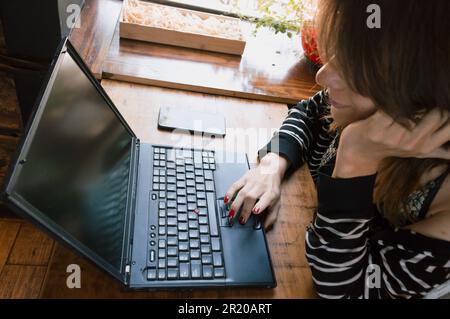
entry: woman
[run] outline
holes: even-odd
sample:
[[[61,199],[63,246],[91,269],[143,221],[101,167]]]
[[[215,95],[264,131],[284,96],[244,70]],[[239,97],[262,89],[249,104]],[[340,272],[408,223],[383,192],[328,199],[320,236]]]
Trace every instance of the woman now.
[[[236,212],[240,211],[239,223],[246,223],[251,213],[260,214],[267,209],[266,228],[276,220],[282,178],[306,161],[316,184],[318,195],[318,209],[306,235],[306,252],[318,294],[325,298],[421,298],[434,288],[450,279],[450,175],[450,47],[449,1],[444,0],[428,2],[422,0],[376,1],[381,9],[381,29],[367,28],[367,7],[375,1],[326,0],[320,3],[318,14],[318,37],[322,60],[326,62],[315,78],[325,90],[292,108],[278,133],[260,153],[260,165],[235,182],[225,196],[225,200],[230,206],[230,218],[237,218]]]

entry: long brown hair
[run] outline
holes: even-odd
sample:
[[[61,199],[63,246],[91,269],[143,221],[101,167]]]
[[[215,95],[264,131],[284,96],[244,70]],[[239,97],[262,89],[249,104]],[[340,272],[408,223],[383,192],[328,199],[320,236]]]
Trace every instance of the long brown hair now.
[[[383,110],[397,121],[406,125],[407,120],[417,121],[426,112],[436,107],[450,110],[450,20],[448,16],[450,12],[450,0],[321,0],[316,21],[320,55],[326,61],[333,56],[335,65],[352,90],[364,96],[370,97],[378,108]],[[449,165],[450,161],[437,159],[395,158],[386,158],[379,169],[374,195],[375,203],[382,204],[387,218],[395,225],[413,221],[398,213],[406,211],[408,195],[418,188],[421,176],[432,168],[445,164]],[[371,3],[379,6],[381,15],[381,28],[368,28],[367,21],[372,12],[368,12],[368,7]]]

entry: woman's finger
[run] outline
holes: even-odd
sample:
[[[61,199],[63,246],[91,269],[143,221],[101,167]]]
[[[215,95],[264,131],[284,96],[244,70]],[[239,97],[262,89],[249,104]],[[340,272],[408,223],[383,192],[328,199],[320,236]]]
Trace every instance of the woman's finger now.
[[[440,147],[450,141],[450,122],[448,119],[446,123],[447,124],[442,125],[439,130],[435,131],[431,136],[431,140],[430,138],[431,144],[432,142],[434,147]]]
[[[443,110],[438,108],[434,108],[425,115],[416,126],[411,133],[415,137],[420,137],[426,135],[433,134],[437,130],[442,127],[443,124],[446,123],[449,118],[449,112]]]
[[[417,156],[417,158],[430,158],[441,159],[450,160],[450,149],[443,147],[441,147],[429,153],[424,155]]]
[[[224,203],[227,204],[228,204],[233,197],[235,197],[236,193],[243,187],[244,187],[246,180],[246,176],[244,176],[239,179],[239,180],[232,184],[232,185],[226,193],[224,199]]]
[[[247,194],[247,196],[245,200],[244,201],[241,211],[239,219],[239,223],[243,225],[246,223],[250,216],[252,212],[252,208],[253,208],[257,200],[256,199],[257,197],[255,193],[249,193],[251,194]]]
[[[229,212],[229,219],[233,219],[239,211],[242,206],[244,202],[244,201],[248,199],[249,190],[249,186],[245,186],[238,192],[230,207]]]
[[[278,214],[281,207],[281,205],[280,201],[277,201],[273,206],[268,209],[268,214],[266,214],[266,215],[263,222],[263,226],[266,232],[272,229],[278,217]]]
[[[254,214],[259,214],[266,210],[270,205],[272,205],[277,198],[279,196],[273,192],[267,192],[265,193],[264,193],[256,204],[253,208],[252,211]]]

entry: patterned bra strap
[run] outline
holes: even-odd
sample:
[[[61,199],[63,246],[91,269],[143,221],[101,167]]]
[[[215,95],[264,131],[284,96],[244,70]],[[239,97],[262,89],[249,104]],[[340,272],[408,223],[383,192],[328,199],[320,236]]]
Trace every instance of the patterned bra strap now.
[[[424,219],[434,199],[445,180],[450,173],[450,165],[447,170],[435,180],[435,184],[433,188],[430,191],[421,208],[418,216],[420,219]]]

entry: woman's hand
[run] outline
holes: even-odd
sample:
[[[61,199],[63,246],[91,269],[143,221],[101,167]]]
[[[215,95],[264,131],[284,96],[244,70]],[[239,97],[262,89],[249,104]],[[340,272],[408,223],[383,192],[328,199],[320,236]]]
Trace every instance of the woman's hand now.
[[[378,111],[366,119],[351,124],[344,129],[340,138],[335,168],[332,177],[348,178],[375,174],[381,161],[388,157],[400,157],[433,158],[450,159],[450,149],[446,149],[443,145],[450,141],[450,112],[437,109],[433,109],[424,116],[418,124],[412,123],[408,128],[396,122],[384,112]]]
[[[273,223],[278,211],[279,205],[277,205],[280,195],[280,184],[289,165],[288,160],[274,153],[269,153],[261,159],[259,166],[247,172],[243,177],[233,184],[224,197],[225,204],[229,204],[231,199],[235,197],[231,205],[229,212],[229,219],[234,218],[241,207],[242,207],[241,213],[239,221],[242,225],[246,223],[252,212],[255,214],[260,214],[268,208],[277,208],[277,211],[266,217],[265,226],[269,226]]]

